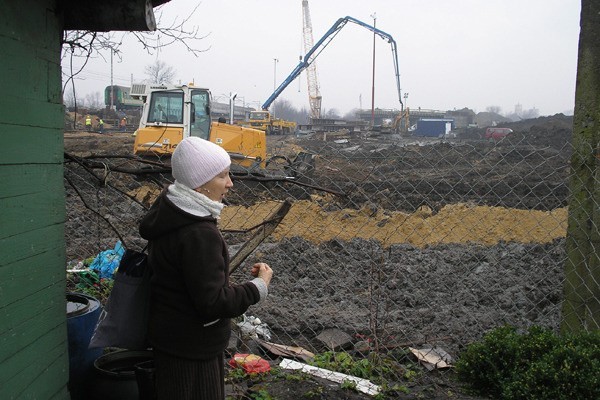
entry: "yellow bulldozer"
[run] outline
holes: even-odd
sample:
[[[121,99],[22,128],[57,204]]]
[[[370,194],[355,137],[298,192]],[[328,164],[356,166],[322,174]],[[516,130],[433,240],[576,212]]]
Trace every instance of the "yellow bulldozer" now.
[[[198,87],[192,84],[179,86],[159,84],[133,84],[130,95],[143,101],[143,107],[139,127],[136,131],[133,151],[135,155],[146,156],[150,155],[170,156],[183,138],[190,136],[197,136],[221,146],[228,152],[232,160],[232,171],[237,167],[250,172],[264,171],[270,162],[267,158],[267,141],[265,131],[211,120],[211,94],[209,89]],[[279,164],[282,158],[286,161],[285,172],[292,177],[299,173],[314,169],[314,159],[311,153],[299,153],[293,160],[281,155],[275,156]]]
[[[249,122],[242,124],[245,126],[263,131],[268,135],[278,135],[294,133],[297,129],[297,125],[296,122],[273,117],[269,111],[262,110],[264,111],[251,111],[249,117]]]
[[[139,155],[170,155],[182,139],[189,136],[196,136],[215,143],[224,148],[230,155],[233,162],[244,167],[259,166],[264,167],[267,158],[265,132],[260,130],[237,126],[221,122],[213,122],[210,117],[211,95],[209,90],[191,85],[178,86],[157,84],[133,84],[131,96],[143,100],[143,108],[139,126],[135,133],[134,154]]]

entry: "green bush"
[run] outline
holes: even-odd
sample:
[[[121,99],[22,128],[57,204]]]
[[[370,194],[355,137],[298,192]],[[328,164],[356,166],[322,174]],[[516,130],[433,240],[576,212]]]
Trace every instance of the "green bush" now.
[[[456,363],[456,372],[459,379],[470,387],[473,392],[480,395],[503,399],[600,399],[600,332],[581,333],[576,335],[557,336],[552,331],[538,327],[533,327],[521,335],[514,327],[506,326],[494,330],[485,335],[481,342],[470,344]]]

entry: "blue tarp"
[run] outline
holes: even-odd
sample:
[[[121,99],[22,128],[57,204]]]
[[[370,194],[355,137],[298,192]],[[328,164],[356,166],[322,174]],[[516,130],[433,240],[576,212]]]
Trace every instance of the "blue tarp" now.
[[[103,251],[99,253],[89,267],[92,270],[97,271],[101,279],[104,278],[112,278],[115,270],[116,270],[125,251],[125,250],[120,241],[118,241],[113,249]]]

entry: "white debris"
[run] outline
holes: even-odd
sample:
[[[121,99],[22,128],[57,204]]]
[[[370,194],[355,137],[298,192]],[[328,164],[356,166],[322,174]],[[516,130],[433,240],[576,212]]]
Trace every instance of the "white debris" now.
[[[265,340],[271,340],[271,333],[269,328],[267,324],[262,322],[259,318],[252,316],[246,316],[244,313],[243,320],[237,324],[240,328],[243,333],[251,337],[264,339]]]
[[[284,369],[300,370],[305,373],[332,381],[340,384],[346,381],[350,381],[356,383],[356,389],[359,391],[369,395],[377,395],[381,388],[368,380],[345,374],[317,367],[305,364],[292,360],[283,358],[279,366]]]

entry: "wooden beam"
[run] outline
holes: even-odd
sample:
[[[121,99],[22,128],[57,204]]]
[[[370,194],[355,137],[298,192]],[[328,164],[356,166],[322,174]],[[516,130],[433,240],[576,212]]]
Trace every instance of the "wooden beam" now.
[[[291,203],[289,200],[285,200],[277,210],[270,215],[265,223],[259,227],[255,233],[239,250],[232,258],[230,262],[230,267],[229,274],[233,273],[248,256],[272,233],[287,214],[291,207]]]

